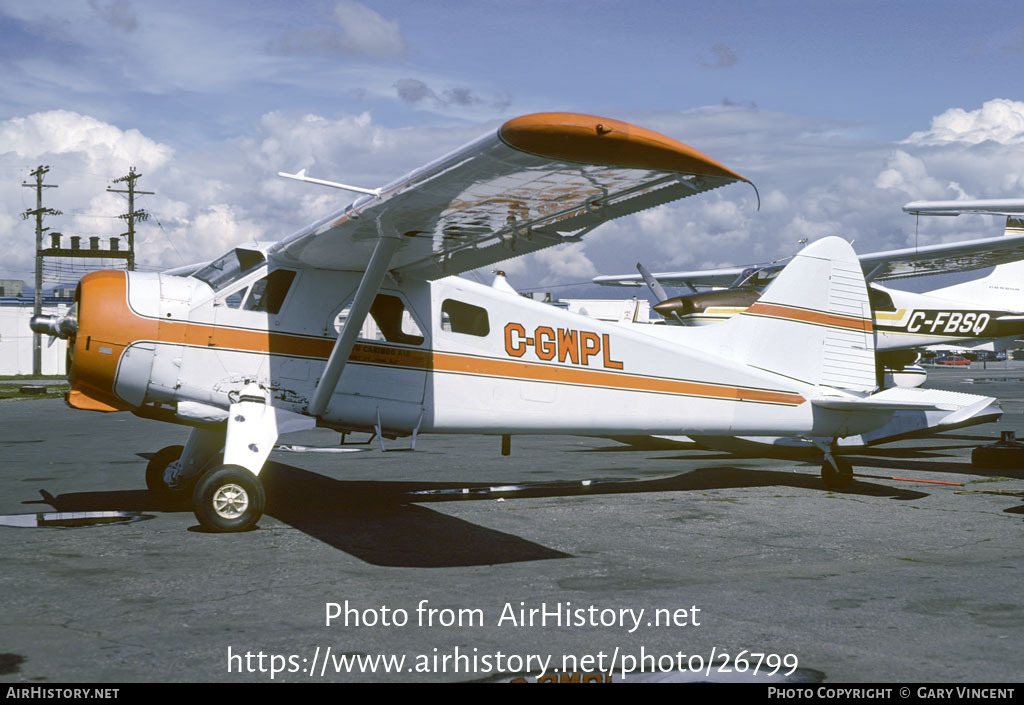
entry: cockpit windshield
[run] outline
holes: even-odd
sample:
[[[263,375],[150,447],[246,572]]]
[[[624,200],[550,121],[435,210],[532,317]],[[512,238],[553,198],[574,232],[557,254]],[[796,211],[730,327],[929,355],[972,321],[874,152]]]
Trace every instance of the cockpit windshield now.
[[[236,248],[197,271],[193,276],[210,285],[214,290],[218,291],[263,265],[265,261],[264,255],[259,251],[240,248]]]

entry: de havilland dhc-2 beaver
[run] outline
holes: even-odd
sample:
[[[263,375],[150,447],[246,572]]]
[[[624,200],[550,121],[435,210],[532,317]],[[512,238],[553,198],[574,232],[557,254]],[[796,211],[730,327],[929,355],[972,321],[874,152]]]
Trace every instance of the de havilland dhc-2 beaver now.
[[[675,330],[670,338],[581,316],[454,276],[469,270],[579,238],[608,220],[748,179],[683,143],[625,122],[577,114],[545,113],[511,119],[495,131],[376,190],[326,184],[363,193],[351,204],[275,243],[238,247],[189,273],[94,272],[82,278],[70,314],[35,318],[32,330],[69,339],[70,406],[102,412],[122,411],[192,427],[186,443],[157,452],[146,469],[147,487],[164,496],[189,496],[200,525],[215,532],[243,531],[257,525],[266,502],[259,474],[280,434],[315,426],[415,438],[419,433],[635,435],[645,434],[780,435],[834,439],[883,426],[899,410],[959,412],[992,399],[918,389],[876,391],[874,326],[867,287],[859,261],[848,242],[833,236],[810,244],[782,269],[752,307],[720,325]],[[831,485],[848,481],[852,468],[823,445],[822,477]]]

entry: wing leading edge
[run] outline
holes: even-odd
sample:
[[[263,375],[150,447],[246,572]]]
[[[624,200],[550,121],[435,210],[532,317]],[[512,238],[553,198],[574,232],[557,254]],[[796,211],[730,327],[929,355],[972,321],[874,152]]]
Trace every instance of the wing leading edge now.
[[[350,271],[364,271],[379,237],[398,235],[402,243],[392,257],[390,271],[394,276],[433,279],[459,273],[565,242],[573,241],[606,221],[735,182],[749,180],[685,144],[646,129],[607,118],[567,113],[543,113],[512,119],[493,132],[381,188],[378,195],[368,195],[276,244],[271,251],[275,256],[309,267]]]

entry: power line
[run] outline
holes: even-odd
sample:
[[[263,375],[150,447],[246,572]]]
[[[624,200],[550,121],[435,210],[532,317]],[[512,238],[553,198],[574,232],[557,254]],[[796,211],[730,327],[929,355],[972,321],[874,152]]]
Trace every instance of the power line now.
[[[163,234],[167,239],[167,241],[171,248],[175,253],[183,265],[189,264],[182,256],[175,246],[172,238],[170,237],[157,216],[153,214],[153,218]]]

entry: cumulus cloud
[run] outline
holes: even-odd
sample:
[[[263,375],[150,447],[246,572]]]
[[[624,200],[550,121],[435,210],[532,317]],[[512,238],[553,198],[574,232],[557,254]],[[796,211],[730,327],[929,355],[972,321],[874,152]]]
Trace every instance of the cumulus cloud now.
[[[944,182],[929,175],[927,167],[923,159],[913,156],[902,150],[896,150],[887,161],[885,167],[875,179],[875,186],[880,189],[895,189],[904,192],[910,200],[948,200],[969,198],[967,194],[956,181],[948,181]]]
[[[173,159],[173,150],[133,129],[124,130],[91,117],[68,111],[56,110],[0,121],[0,164],[22,164],[22,180],[32,181],[28,173],[37,163],[51,166],[44,182],[60,188],[44,190],[43,206],[63,211],[63,216],[48,216],[45,225],[55,232],[84,237],[99,236],[105,240],[124,231],[123,223],[115,217],[127,210],[122,198],[105,191],[111,180],[126,174],[132,165],[148,177],[163,170]],[[17,278],[31,280],[33,253],[33,222],[19,219],[0,219],[0,245],[5,253],[5,267]],[[34,193],[29,189],[7,189],[0,191],[0,209],[9,213],[21,213],[35,205]]]
[[[773,189],[761,197],[761,208],[767,213],[781,213],[786,211],[790,205],[789,200],[783,192],[777,189]]]
[[[119,163],[136,165],[142,168],[156,168],[166,163],[172,155],[171,148],[148,139],[135,129],[123,130],[90,117],[69,111],[55,110],[0,122],[0,153],[11,152],[25,158],[37,159],[46,154],[80,154],[86,157],[91,168],[102,164]]]
[[[536,260],[544,265],[555,278],[561,281],[571,280],[576,281],[584,280],[595,277],[598,273],[593,263],[585,253],[585,247],[583,243],[572,243],[539,251],[534,256]]]
[[[315,115],[287,116],[275,112],[262,117],[256,134],[180,155],[136,130],[124,130],[94,118],[67,111],[51,111],[0,122],[0,164],[23,163],[25,180],[32,163],[50,164],[47,183],[60,185],[44,194],[44,205],[62,210],[64,215],[49,218],[46,225],[67,235],[111,237],[125,229],[116,216],[127,210],[123,196],[105,192],[111,181],[135,166],[143,175],[138,188],[157,193],[140,197],[135,203],[154,217],[138,226],[136,242],[139,262],[145,267],[164,268],[209,259],[238,244],[254,240],[276,239],[346,204],[345,196],[330,189],[303,187],[276,177],[276,171],[308,168],[327,178],[342,178],[371,186],[380,185],[444,151],[446,140],[408,131],[386,131],[375,125],[367,113],[331,120]],[[0,223],[0,245],[11,255],[4,259],[7,270],[24,279],[32,270],[31,223],[4,218]],[[35,204],[29,189],[10,189],[0,193],[0,210],[16,214]]]
[[[959,108],[952,108],[933,118],[929,130],[912,133],[903,143],[909,144],[930,145],[940,145],[954,143],[977,144],[989,140],[1006,145],[1024,143],[1024,102],[1005,99],[994,99],[983,104],[981,108],[969,112]]]

